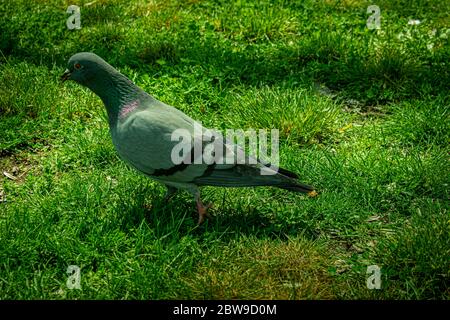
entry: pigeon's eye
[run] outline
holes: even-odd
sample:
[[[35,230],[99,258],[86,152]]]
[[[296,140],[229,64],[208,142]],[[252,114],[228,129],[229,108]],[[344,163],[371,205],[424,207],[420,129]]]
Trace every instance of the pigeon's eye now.
[[[74,65],[74,68],[78,70],[79,69],[81,68],[81,64],[77,63]]]

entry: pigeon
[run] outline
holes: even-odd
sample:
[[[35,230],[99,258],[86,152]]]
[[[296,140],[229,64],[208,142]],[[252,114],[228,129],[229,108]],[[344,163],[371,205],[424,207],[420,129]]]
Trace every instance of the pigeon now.
[[[88,52],[79,52],[70,57],[67,68],[61,77],[61,81],[72,80],[90,89],[101,99],[107,111],[110,135],[114,146],[120,158],[137,171],[167,186],[166,199],[170,198],[177,190],[186,190],[193,195],[197,208],[199,225],[209,216],[208,211],[212,204],[204,205],[201,199],[199,186],[240,187],[271,186],[291,191],[311,194],[315,192],[313,187],[298,181],[298,175],[288,170],[276,167],[249,156],[241,147],[226,139],[211,139],[210,143],[223,148],[223,152],[230,152],[235,159],[231,161],[199,161],[203,153],[195,152],[195,143],[200,148],[206,148],[207,143],[195,132],[195,127],[201,125],[183,112],[156,99],[142,89],[96,54]],[[174,161],[173,150],[181,145],[190,151],[183,155],[183,161]],[[183,143],[173,138],[173,134],[178,129],[190,135]],[[245,161],[241,161],[236,155],[240,155]],[[209,129],[201,127],[201,131]]]

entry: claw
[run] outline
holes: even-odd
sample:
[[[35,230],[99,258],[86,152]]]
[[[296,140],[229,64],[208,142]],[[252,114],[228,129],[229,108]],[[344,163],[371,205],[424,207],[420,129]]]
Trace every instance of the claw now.
[[[197,208],[199,216],[198,223],[198,225],[201,225],[205,220],[205,218],[211,218],[211,217],[207,211],[208,209],[212,208],[212,203],[209,203],[209,204],[205,206],[201,201],[202,200],[197,200]]]
[[[198,225],[201,225],[205,220],[205,218],[210,218],[210,216],[207,211],[208,211],[208,209],[212,208],[212,203],[210,203],[206,205],[203,204],[200,197],[200,192],[198,189],[193,192],[194,197],[197,207],[198,215],[199,213]]]

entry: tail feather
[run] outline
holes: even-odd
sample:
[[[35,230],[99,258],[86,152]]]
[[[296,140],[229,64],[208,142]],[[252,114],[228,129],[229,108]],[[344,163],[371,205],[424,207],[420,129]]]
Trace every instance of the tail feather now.
[[[229,187],[241,187],[264,186],[271,186],[295,192],[309,193],[315,189],[313,187],[302,183],[297,180],[298,175],[286,169],[278,168],[274,169],[273,175],[261,175],[260,170],[261,168],[257,166],[243,165],[236,165],[222,169],[218,166],[215,166],[204,175],[196,178],[193,182],[200,186],[203,185]]]
[[[281,168],[278,168],[278,173],[279,173],[286,176],[290,178],[297,179],[300,177],[295,173],[291,171]]]
[[[295,173],[289,170],[281,168],[282,167],[275,167],[277,168],[272,168],[276,171],[281,174],[290,178],[297,179],[300,177]],[[271,165],[271,163],[269,163],[265,164],[266,167],[270,167]]]
[[[284,185],[276,186],[282,189],[288,190],[294,192],[309,193],[313,191],[314,191],[314,187],[304,184],[297,182],[296,182],[291,185]]]
[[[312,191],[314,191],[314,187],[304,184],[300,182],[296,181],[296,179],[299,179],[299,176],[295,173],[286,169],[284,169],[279,167],[274,170],[278,172],[278,173],[289,178],[292,182],[293,183],[278,185],[274,185],[282,189],[288,190],[293,192],[297,192],[308,193]],[[265,165],[270,167],[270,164]]]

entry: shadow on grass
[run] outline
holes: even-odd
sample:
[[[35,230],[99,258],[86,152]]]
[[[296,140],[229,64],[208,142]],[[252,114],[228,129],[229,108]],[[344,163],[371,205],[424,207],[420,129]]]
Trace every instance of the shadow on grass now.
[[[386,43],[373,50],[372,35],[361,35],[361,30],[355,30],[355,39],[350,39],[347,34],[332,32],[317,32],[303,35],[297,39],[298,43],[279,42],[268,49],[263,43],[252,44],[243,40],[236,46],[226,38],[221,38],[214,28],[201,33],[201,25],[193,21],[178,25],[174,30],[168,30],[157,33],[150,32],[139,38],[130,34],[126,28],[116,28],[112,25],[94,23],[95,19],[102,17],[107,20],[119,13],[112,5],[107,11],[104,7],[100,13],[92,11],[91,24],[81,35],[68,32],[61,27],[49,26],[25,34],[18,32],[23,27],[30,29],[41,24],[45,20],[54,22],[64,17],[57,9],[46,9],[31,22],[24,18],[15,24],[0,20],[0,29],[4,30],[0,36],[0,49],[5,55],[51,68],[55,65],[65,68],[69,56],[80,51],[93,51],[116,67],[130,67],[144,73],[177,75],[192,71],[192,66],[201,66],[197,77],[206,78],[217,86],[243,84],[251,86],[270,85],[286,82],[293,86],[319,81],[337,91],[344,91],[346,97],[360,100],[366,104],[383,103],[401,99],[418,97],[424,92],[435,95],[446,91],[450,78],[450,71],[445,66],[447,59],[446,51],[442,48],[432,54],[422,47],[423,41],[418,38],[416,47],[400,50],[401,43],[389,43],[396,38],[394,34],[376,40]]]
[[[164,202],[163,195],[156,194],[151,200],[151,204],[147,203],[144,196],[139,196],[140,200],[131,204],[123,206],[120,216],[121,221],[120,228],[125,232],[132,232],[144,223],[152,231],[157,239],[162,239],[169,241],[177,241],[184,236],[193,235],[200,240],[217,239],[227,242],[245,235],[263,239],[279,239],[286,240],[290,237],[301,235],[311,240],[317,239],[318,234],[305,223],[298,221],[293,222],[284,219],[282,215],[277,215],[253,206],[246,209],[239,205],[232,207],[226,205],[217,210],[213,207],[210,211],[211,218],[206,220],[202,225],[197,226],[198,215],[195,204],[189,195],[177,195],[168,202]]]

